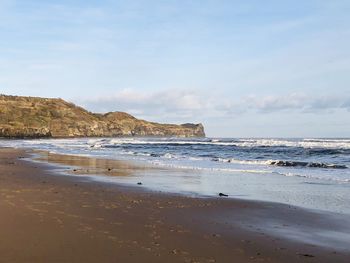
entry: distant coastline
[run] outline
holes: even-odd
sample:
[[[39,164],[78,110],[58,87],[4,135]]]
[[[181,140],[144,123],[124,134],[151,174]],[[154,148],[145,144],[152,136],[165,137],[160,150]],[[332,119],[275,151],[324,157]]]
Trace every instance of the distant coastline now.
[[[78,106],[60,99],[16,96],[0,95],[0,137],[5,138],[63,138],[86,137],[105,137],[134,136],[156,136],[161,137],[165,136],[188,137],[205,137],[204,128],[202,124],[195,124],[189,123],[177,125],[178,124],[162,124],[138,119],[128,113],[122,112],[111,112],[103,114],[92,113]]]

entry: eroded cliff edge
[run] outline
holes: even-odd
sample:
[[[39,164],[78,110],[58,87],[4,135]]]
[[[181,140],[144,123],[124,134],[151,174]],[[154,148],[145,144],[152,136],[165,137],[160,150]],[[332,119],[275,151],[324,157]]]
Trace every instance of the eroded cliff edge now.
[[[202,124],[183,124],[179,125],[171,124],[161,124],[138,119],[124,112],[111,112],[104,114],[100,114],[92,113],[82,108],[61,99],[0,95],[0,137],[13,138],[31,138],[50,137],[55,138],[78,137],[102,137],[125,136],[167,136],[190,137],[201,137],[205,136],[204,129]]]

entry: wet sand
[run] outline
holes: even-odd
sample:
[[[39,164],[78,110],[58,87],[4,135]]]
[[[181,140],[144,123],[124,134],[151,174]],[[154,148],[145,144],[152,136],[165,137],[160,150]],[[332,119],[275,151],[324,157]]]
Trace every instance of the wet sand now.
[[[87,176],[63,176],[56,173],[52,167],[23,160],[29,154],[21,150],[7,149],[0,149],[0,262],[349,262],[350,252],[347,248],[348,240],[331,245],[329,241],[342,239],[329,237],[324,233],[333,233],[337,238],[337,233],[348,233],[349,224],[346,218],[314,212],[286,205],[221,198],[195,198],[147,191],[140,187],[128,187],[91,181]],[[113,168],[113,176],[127,176],[135,167],[125,163],[109,163],[105,165],[95,165],[96,169]],[[77,160],[69,165],[81,165],[85,169],[93,167],[94,160],[82,162]],[[76,170],[75,174],[83,174]]]

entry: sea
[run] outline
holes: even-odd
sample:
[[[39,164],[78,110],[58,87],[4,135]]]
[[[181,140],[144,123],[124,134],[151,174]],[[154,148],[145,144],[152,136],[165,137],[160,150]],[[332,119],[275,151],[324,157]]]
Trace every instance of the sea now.
[[[0,140],[0,147],[30,148],[59,154],[84,156],[96,158],[122,160],[132,162],[157,169],[139,170],[127,177],[114,177],[99,175],[89,175],[92,179],[112,183],[132,185],[142,182],[142,186],[152,191],[159,191],[199,197],[213,197],[223,193],[230,198],[237,198],[277,202],[313,209],[343,214],[350,214],[350,138],[301,138],[189,138],[145,138],[134,137],[130,138],[87,138],[65,139],[5,140]]]

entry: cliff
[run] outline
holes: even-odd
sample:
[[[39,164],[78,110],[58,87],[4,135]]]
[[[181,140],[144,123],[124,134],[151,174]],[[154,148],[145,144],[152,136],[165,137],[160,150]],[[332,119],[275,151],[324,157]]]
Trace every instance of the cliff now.
[[[170,124],[161,124],[138,119],[124,112],[111,112],[104,114],[100,114],[92,113],[82,108],[61,99],[55,99],[31,97],[27,97],[0,95],[0,137],[13,138],[30,138],[51,137],[55,138],[76,137],[102,137],[125,136],[167,136],[190,137],[201,137],[205,136],[204,129],[202,124],[184,124],[180,125]]]

